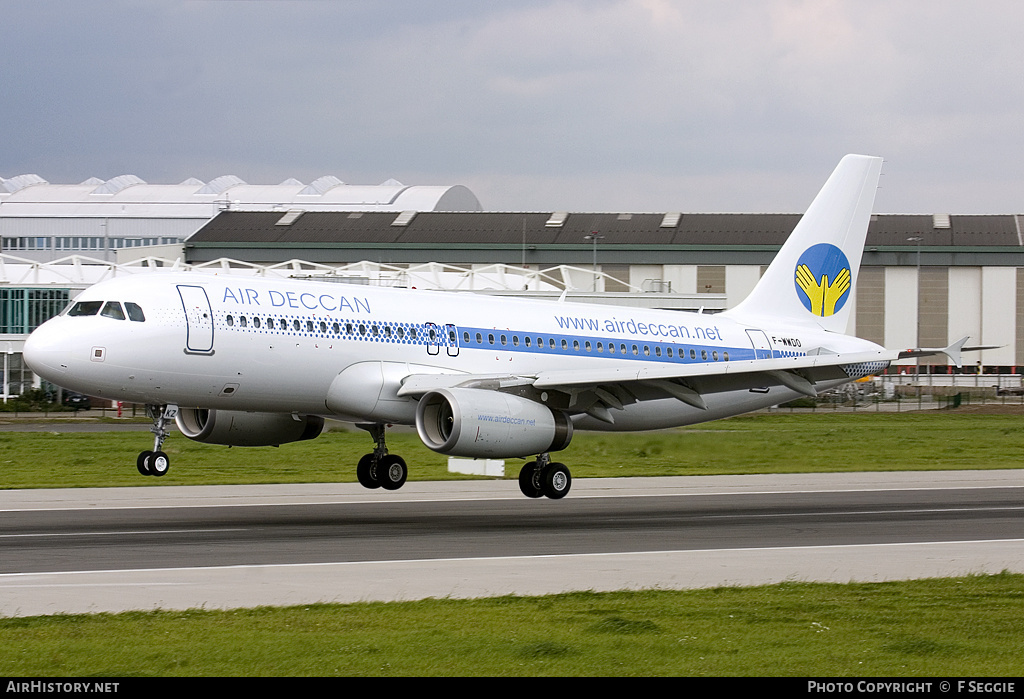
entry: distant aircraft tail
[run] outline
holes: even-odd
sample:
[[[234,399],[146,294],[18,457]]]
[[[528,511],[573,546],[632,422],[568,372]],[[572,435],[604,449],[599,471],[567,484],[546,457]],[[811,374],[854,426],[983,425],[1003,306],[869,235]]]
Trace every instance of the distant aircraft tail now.
[[[859,155],[847,155],[841,161],[818,194],[750,295],[736,307],[726,312],[729,317],[758,326],[773,320],[788,323],[800,322],[818,325],[827,331],[846,332],[851,306],[850,300],[856,283],[883,158]]]

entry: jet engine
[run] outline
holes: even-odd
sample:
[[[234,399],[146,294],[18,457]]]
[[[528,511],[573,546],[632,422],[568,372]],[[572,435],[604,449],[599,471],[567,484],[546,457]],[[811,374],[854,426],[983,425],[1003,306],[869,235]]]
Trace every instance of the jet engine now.
[[[416,425],[420,438],[429,449],[454,456],[508,458],[526,456],[567,448],[572,438],[572,424],[565,413],[553,410],[537,402],[518,396],[495,391],[470,388],[446,388],[428,392],[420,400],[416,413]]]
[[[317,416],[302,416],[290,414],[232,411],[192,408],[181,408],[176,417],[177,427],[184,436],[203,443],[237,446],[276,446],[280,444],[311,439],[320,435],[324,425],[324,418]]]

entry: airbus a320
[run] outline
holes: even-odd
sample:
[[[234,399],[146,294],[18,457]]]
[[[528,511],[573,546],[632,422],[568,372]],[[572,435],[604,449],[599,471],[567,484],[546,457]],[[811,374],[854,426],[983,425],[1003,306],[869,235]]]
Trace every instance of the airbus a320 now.
[[[368,430],[375,446],[356,463],[357,479],[368,488],[400,489],[409,474],[404,460],[386,449],[387,425],[414,425],[422,442],[433,451],[464,458],[527,458],[518,476],[525,496],[559,499],[571,490],[571,470],[550,455],[569,446],[575,430],[650,430],[691,424],[744,413],[824,391],[883,370],[896,359],[943,352],[957,364],[966,338],[944,349],[889,350],[845,333],[882,159],[851,154],[843,158],[749,296],[731,311],[709,314],[449,294],[438,291],[378,288],[301,280],[209,276],[196,273],[153,273],[106,281],[84,290],[61,314],[40,326],[26,341],[24,359],[37,375],[64,388],[107,399],[145,404],[153,420],[154,446],[139,454],[136,466],[143,475],[164,476],[171,461],[162,449],[173,419],[182,435],[206,443],[241,446],[276,445],[318,437],[327,418],[353,422]]]

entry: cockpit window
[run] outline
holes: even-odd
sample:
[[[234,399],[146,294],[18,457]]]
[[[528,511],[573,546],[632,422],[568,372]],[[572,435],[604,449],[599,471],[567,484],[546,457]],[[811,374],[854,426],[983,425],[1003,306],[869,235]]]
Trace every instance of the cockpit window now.
[[[102,316],[120,320],[125,320],[125,316],[120,303],[111,301],[105,304],[100,314]]]
[[[131,302],[125,302],[125,308],[131,321],[140,322],[145,322],[145,316],[143,311],[139,305]]]
[[[74,304],[68,313],[69,316],[89,316],[96,315],[99,311],[104,302],[101,301],[81,301]]]

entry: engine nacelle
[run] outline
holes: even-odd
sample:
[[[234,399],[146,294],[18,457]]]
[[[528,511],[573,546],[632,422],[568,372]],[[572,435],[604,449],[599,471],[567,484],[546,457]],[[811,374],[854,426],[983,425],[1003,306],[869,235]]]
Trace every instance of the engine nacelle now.
[[[420,438],[427,447],[438,452],[454,456],[508,458],[527,456],[566,448],[572,439],[572,423],[565,414],[528,399],[495,391],[470,388],[446,388],[428,392],[420,400],[416,414],[416,425]]]
[[[324,427],[324,418],[317,416],[294,416],[290,414],[232,411],[192,408],[181,408],[176,417],[177,427],[184,436],[203,443],[237,446],[276,446],[280,444],[310,439],[318,437]]]

